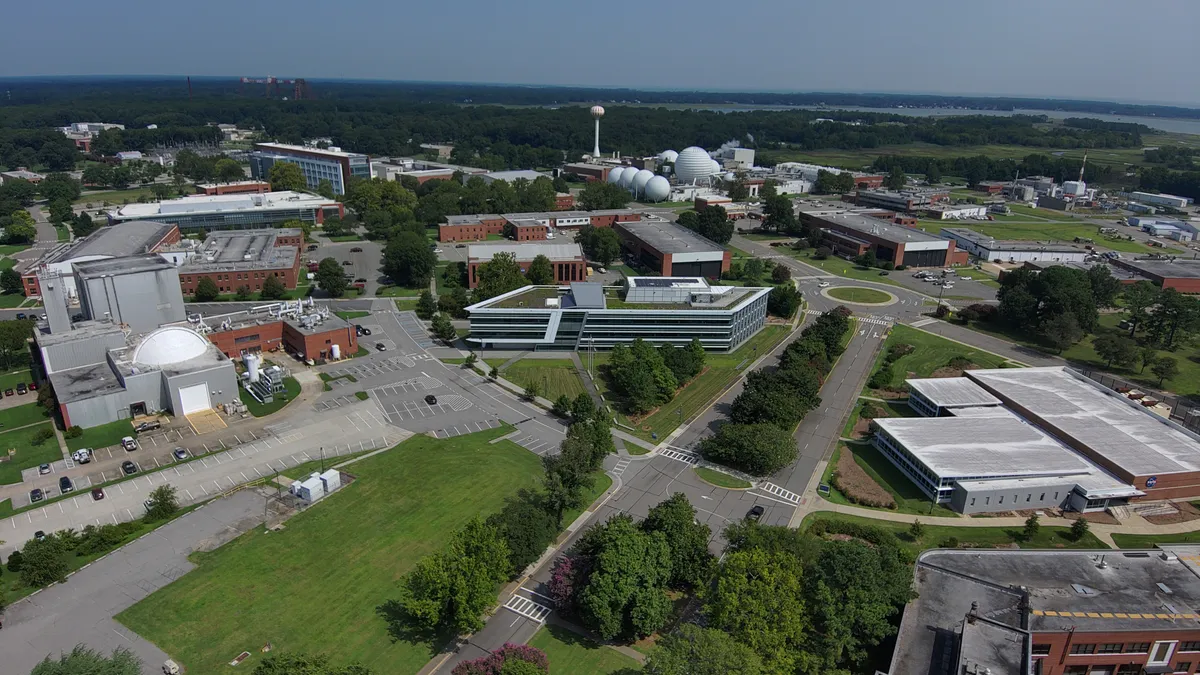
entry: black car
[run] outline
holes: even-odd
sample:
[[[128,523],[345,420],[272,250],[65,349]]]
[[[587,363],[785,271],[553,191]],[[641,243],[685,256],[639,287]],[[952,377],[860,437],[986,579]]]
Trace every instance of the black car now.
[[[38,488],[30,491],[30,502],[34,503],[42,501],[44,498],[44,493],[42,489]]]
[[[437,397],[431,394],[424,397],[424,401],[429,405],[437,405]]]
[[[342,264],[344,266],[350,266],[354,264],[351,261],[347,260],[345,261],[343,261]]]
[[[131,475],[137,472],[137,467],[135,463],[131,461],[126,461],[121,464],[121,468],[125,475]]]
[[[759,505],[756,505],[751,508],[747,514],[746,519],[756,521],[760,520],[763,515],[765,511],[763,506]]]
[[[22,395],[26,394],[28,390],[26,384],[22,382],[23,383],[18,383],[17,388],[16,386],[16,391],[18,395]]]
[[[25,313],[21,312],[16,314],[16,319],[19,320],[24,320],[28,317]]]
[[[372,333],[370,329],[368,328],[362,328],[362,335],[366,336],[370,336]]]
[[[34,533],[34,538],[39,541],[45,540],[46,536],[45,531],[39,530]]]
[[[375,346],[378,351],[386,351],[387,349],[386,345],[385,344],[381,342],[382,343],[377,343]]]
[[[66,476],[61,476],[59,482],[60,492],[64,494],[73,491],[74,487],[70,479]]]
[[[361,247],[353,247],[349,250],[354,253],[363,252],[363,248]]]

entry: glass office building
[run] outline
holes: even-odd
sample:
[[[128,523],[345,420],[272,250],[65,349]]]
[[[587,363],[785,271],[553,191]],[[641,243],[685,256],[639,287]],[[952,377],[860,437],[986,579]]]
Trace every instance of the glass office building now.
[[[344,195],[349,177],[371,178],[369,155],[345,152],[335,149],[321,149],[273,143],[258,143],[250,156],[251,176],[256,179],[269,180],[271,167],[277,162],[288,162],[298,165],[304,174],[308,189],[317,190],[322,180],[328,180],[336,195]]]

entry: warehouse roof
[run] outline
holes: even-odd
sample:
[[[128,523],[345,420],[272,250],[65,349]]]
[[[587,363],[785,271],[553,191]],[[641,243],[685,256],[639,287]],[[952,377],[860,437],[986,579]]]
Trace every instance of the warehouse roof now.
[[[1200,260],[1187,259],[1183,260],[1166,260],[1135,259],[1121,261],[1122,265],[1133,268],[1141,273],[1163,278],[1200,278]]]
[[[884,239],[891,242],[902,243],[915,241],[928,242],[945,242],[945,238],[914,228],[893,224],[883,220],[854,213],[836,213],[816,216],[826,224],[843,226],[855,231]]]
[[[644,221],[616,222],[612,227],[625,230],[662,254],[705,252],[723,250],[721,246],[678,224],[666,221]]]
[[[123,257],[147,252],[148,248],[160,242],[176,227],[170,224],[148,220],[144,220],[103,227],[72,245],[53,249],[49,255],[40,262],[50,264],[87,257],[98,258],[108,258]]]
[[[943,235],[955,237],[989,250],[998,251],[1025,251],[1085,253],[1083,249],[1068,245],[1035,241],[999,240],[993,236],[981,233],[968,228],[944,228],[940,231]]]
[[[570,260],[583,257],[580,245],[573,243],[516,243],[512,244],[473,244],[468,246],[468,259],[491,260],[497,253],[512,253],[517,261],[530,261],[539,255],[543,255],[552,260]]]
[[[143,255],[130,256],[119,258],[110,258],[74,263],[73,266],[77,274],[82,278],[88,278],[118,273],[123,274],[174,268],[172,264],[156,254],[141,254]]]
[[[967,371],[966,375],[1003,400],[1022,409],[1028,418],[1041,420],[1045,426],[1085,447],[1091,452],[1134,476],[1200,471],[1200,437],[1167,420],[1146,411],[1138,404],[1063,367],[1040,367]]]
[[[936,406],[942,407],[999,405],[1001,401],[971,381],[960,377],[952,378],[936,378],[908,379],[906,382],[911,389],[918,392]]]
[[[109,212],[110,217],[117,220],[160,217],[165,218],[206,214],[220,214],[237,212],[324,208],[338,205],[336,201],[311,194],[292,191],[278,191],[263,193],[239,193],[219,195],[194,195],[166,201],[121,206]]]

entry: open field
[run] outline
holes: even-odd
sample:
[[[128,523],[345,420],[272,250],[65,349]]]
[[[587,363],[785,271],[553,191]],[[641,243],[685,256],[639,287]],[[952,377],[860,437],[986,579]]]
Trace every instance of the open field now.
[[[376,615],[376,608],[399,594],[398,581],[420,558],[439,549],[468,519],[497,511],[506,497],[535,484],[540,473],[539,458],[509,441],[487,443],[512,431],[508,426],[445,440],[416,435],[389,451],[352,465],[356,480],[315,507],[288,520],[285,531],[265,534],[258,528],[211,552],[192,555],[199,567],[117,616],[119,621],[157,644],[193,673],[218,672],[243,649],[254,653],[243,665],[252,670],[261,658],[256,648],[270,641],[277,649],[327,653],[335,663],[360,663],[377,673],[411,673],[419,670],[441,645],[407,639],[392,641],[385,621]],[[295,602],[318,591],[337,602]]]
[[[1138,549],[1153,548],[1158,545],[1177,544],[1195,544],[1200,543],[1200,532],[1193,531],[1179,534],[1151,535],[1129,534],[1112,534],[1113,540],[1121,549]]]
[[[343,319],[348,321],[359,318],[370,316],[370,312],[366,311],[337,311],[333,314]]]
[[[957,357],[965,358],[980,368],[997,368],[1007,362],[1006,358],[901,324],[896,324],[892,329],[873,366],[872,374],[878,369],[890,347],[896,344],[908,344],[914,347],[914,351],[897,359],[893,364],[891,386],[898,387],[903,384],[905,379],[930,377],[939,369],[947,366],[951,359]],[[864,386],[864,391],[870,391]]]
[[[731,354],[710,353],[706,355],[705,371],[692,380],[686,387],[676,393],[674,399],[640,420],[635,424],[619,411],[620,398],[610,388],[603,366],[608,364],[609,354],[596,354],[595,361],[598,371],[594,381],[601,394],[618,410],[617,421],[621,424],[634,427],[634,434],[650,441],[664,437],[682,423],[703,410],[758,357],[768,353],[788,334],[790,328],[779,325],[769,325]]]
[[[878,304],[886,302],[893,297],[885,292],[869,288],[859,287],[836,287],[828,290],[828,295],[836,299],[854,303],[859,303]]]
[[[409,298],[417,299],[420,295],[423,289],[416,289],[400,286],[380,286],[375,294],[380,297],[386,297]]]
[[[864,281],[868,281],[906,288],[897,282],[890,279],[888,275],[881,275],[879,270],[863,267],[843,258],[832,256],[822,260],[814,257],[815,249],[799,251],[786,247],[780,247],[779,251],[809,265],[817,268],[829,274]]]
[[[283,383],[285,387],[285,393],[275,395],[270,403],[261,403],[245,388],[239,388],[239,396],[253,417],[262,417],[276,412],[285,406],[301,393],[301,385],[295,378],[290,376],[284,378]]]
[[[47,421],[19,429],[0,433],[0,453],[11,456],[13,460],[0,463],[0,484],[12,484],[21,482],[21,470],[62,459],[62,454],[56,440],[52,437],[38,445],[33,444],[33,437],[42,429],[52,429],[52,423]]]
[[[972,223],[969,228],[1002,240],[1053,241],[1072,243],[1076,237],[1093,239],[1096,246],[1127,253],[1148,253],[1161,252],[1161,249],[1155,249],[1139,242],[1106,237],[1098,233],[1098,226],[1076,221],[1061,222],[1002,222]]]
[[[119,444],[122,438],[126,436],[136,436],[131,423],[127,418],[94,427],[83,429],[83,434],[77,438],[65,438],[68,449],[74,451],[83,448],[101,448]]]
[[[598,644],[561,626],[547,623],[530,641],[530,645],[546,653],[551,673],[586,673],[590,675],[631,675],[642,672],[639,664],[633,659],[610,647]]]
[[[982,154],[997,159],[1006,158],[1019,160],[1031,154],[1043,154],[1060,153],[1065,158],[1082,159],[1085,149],[1059,149],[995,144],[975,146],[944,146],[925,143],[914,143],[905,145],[882,146],[868,149],[848,150],[796,151],[789,150],[775,151],[761,150],[759,161],[765,165],[787,161],[806,162],[857,169],[867,166],[877,157],[891,155],[943,158],[968,157]],[[1089,149],[1088,162],[1122,165],[1129,164],[1142,165],[1144,156],[1142,148]],[[1146,144],[1153,144],[1155,137],[1146,137]]]
[[[800,527],[802,531],[818,519],[843,521],[879,527],[893,532],[900,538],[902,545],[914,555],[926,549],[942,547],[950,538],[957,539],[958,545],[980,548],[1009,548],[1014,544],[1023,549],[1104,549],[1108,547],[1090,532],[1079,540],[1074,540],[1069,536],[1070,528],[1042,526],[1032,541],[1021,541],[1021,527],[985,527],[925,525],[923,537],[915,542],[908,534],[910,525],[906,523],[879,520],[831,512],[815,512],[806,516]]]
[[[85,193],[73,202],[76,206],[81,205],[91,204],[93,208],[100,208],[105,202],[115,205],[120,205],[128,203],[137,203],[140,197],[152,201],[157,200],[149,187],[134,187],[129,189],[117,190],[107,190]],[[176,196],[172,185],[171,199]],[[191,193],[190,188],[185,188],[186,192]]]
[[[515,363],[500,372],[502,377],[525,388],[532,384],[536,384],[542,397],[554,402],[561,394],[573,399],[585,391],[584,385],[572,361],[568,359],[524,359]]]

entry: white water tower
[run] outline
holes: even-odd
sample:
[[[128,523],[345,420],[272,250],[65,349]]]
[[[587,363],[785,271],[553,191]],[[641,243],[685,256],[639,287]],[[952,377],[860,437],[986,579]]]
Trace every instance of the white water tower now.
[[[590,112],[591,116],[595,119],[595,141],[592,156],[593,156],[593,160],[599,158],[600,154],[599,141],[599,126],[600,118],[604,116],[605,112],[604,108],[598,105],[591,107]]]

